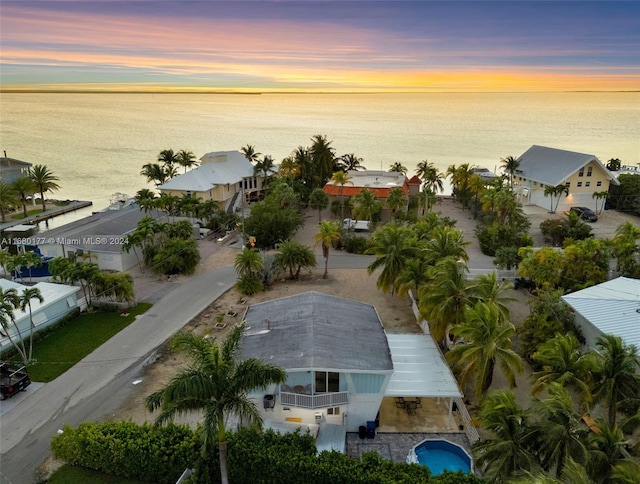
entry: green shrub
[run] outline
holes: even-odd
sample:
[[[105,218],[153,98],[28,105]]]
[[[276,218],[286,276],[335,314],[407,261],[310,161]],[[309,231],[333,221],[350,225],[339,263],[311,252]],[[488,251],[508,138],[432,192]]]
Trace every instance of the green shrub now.
[[[344,247],[347,252],[355,254],[364,254],[369,245],[369,242],[367,238],[360,236],[349,236],[344,239]]]
[[[253,274],[245,274],[238,279],[235,286],[242,293],[246,295],[252,295],[263,290],[264,287],[261,278]]]
[[[73,465],[77,465],[109,474],[153,483],[175,483],[185,469],[193,467],[199,458],[197,440],[197,434],[186,426],[168,425],[164,427],[157,427],[146,424],[138,425],[132,422],[119,422],[95,423],[82,423],[76,428],[65,425],[62,433],[52,439],[51,447],[56,458],[64,460]]]

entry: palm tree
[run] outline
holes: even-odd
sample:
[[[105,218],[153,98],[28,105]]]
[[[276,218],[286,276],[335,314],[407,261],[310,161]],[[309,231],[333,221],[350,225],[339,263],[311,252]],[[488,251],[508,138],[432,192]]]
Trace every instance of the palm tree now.
[[[20,306],[20,297],[15,288],[4,290],[0,286],[0,326],[2,329],[0,335],[4,337],[8,337],[10,341],[22,359],[25,366],[29,361],[23,338],[19,328],[15,324],[15,315],[14,311]],[[10,331],[12,324],[17,331],[20,341],[15,341]]]
[[[463,322],[465,318],[464,308],[470,303],[470,295],[468,289],[468,282],[464,273],[468,271],[465,263],[449,256],[437,262],[430,272],[430,282],[419,289],[419,309],[421,317],[427,321],[432,335],[444,349],[446,335],[449,328],[454,327]]]
[[[539,467],[537,460],[531,449],[530,434],[531,430],[529,413],[517,404],[513,392],[506,390],[499,390],[489,394],[482,403],[479,414],[479,419],[482,427],[493,433],[493,438],[479,441],[472,448],[476,465],[484,468],[484,475],[490,482],[511,482],[511,479],[524,472],[535,472]]]
[[[176,154],[175,161],[176,163],[184,168],[184,172],[186,173],[187,169],[198,165],[199,163],[193,152],[186,150],[181,150]]]
[[[53,191],[60,189],[60,186],[55,182],[60,180],[44,165],[35,165],[29,169],[29,176],[31,179],[35,188],[39,191],[42,205],[42,210],[45,211],[46,207],[44,197],[44,192]]]
[[[440,260],[446,257],[451,257],[457,260],[461,260],[467,262],[469,259],[465,247],[471,244],[465,241],[463,233],[455,228],[447,226],[439,226],[434,228],[429,239],[425,243],[422,248],[422,252],[429,264],[434,265]]]
[[[326,136],[322,135],[316,135],[311,138],[312,144],[309,150],[310,155],[321,185],[324,185],[331,177],[334,170],[336,158],[335,155],[335,149],[329,145],[331,145],[331,141],[327,140]]]
[[[640,240],[640,228],[630,221],[627,221],[616,229],[615,235],[612,241],[615,255],[617,260],[617,265],[616,269],[621,275],[634,278],[640,278],[640,244],[636,241]]]
[[[315,243],[321,243],[323,255],[325,261],[325,265],[323,279],[328,278],[328,268],[329,252],[334,242],[339,241],[341,237],[340,228],[335,222],[325,221],[321,221],[319,225],[320,229],[318,233],[315,234]]]
[[[247,145],[241,148],[241,151],[247,160],[253,163],[257,161],[262,153],[255,151],[255,147],[253,145],[247,144]]]
[[[143,165],[142,169],[140,174],[145,177],[147,182],[153,182],[157,187],[165,183],[169,177],[166,171],[163,166],[157,163],[148,163]]]
[[[136,202],[140,208],[146,213],[150,210],[155,207],[156,194],[151,190],[145,188],[138,191],[134,197]]]
[[[273,159],[270,155],[265,155],[262,160],[258,160],[254,168],[254,173],[259,176],[263,177],[265,181],[267,180],[274,170],[275,163]]]
[[[610,428],[615,426],[617,413],[620,405],[630,398],[637,398],[640,386],[640,356],[635,345],[625,345],[619,336],[604,334],[595,341],[598,349],[598,357],[595,372],[596,382],[592,390],[596,402],[604,401],[608,408],[608,421]]]
[[[368,274],[371,274],[381,267],[382,270],[377,280],[377,287],[383,291],[394,294],[398,286],[398,279],[400,274],[407,263],[417,256],[416,240],[410,228],[391,223],[385,225],[374,232],[371,238],[370,245],[365,253],[376,255],[376,259],[367,268]]]
[[[278,171],[278,177],[287,177],[292,180],[297,178],[300,173],[298,165],[293,157],[289,156],[289,157],[284,158],[280,164]]]
[[[12,183],[11,187],[13,191],[18,197],[21,203],[23,210],[23,214],[25,218],[28,215],[26,206],[27,198],[28,196],[33,194],[36,189],[31,178],[27,177],[19,178]]]
[[[343,188],[345,184],[352,184],[350,176],[344,171],[340,170],[333,173],[331,180],[334,184],[340,186],[338,196],[341,201],[341,222],[344,218],[344,200],[342,197]]]
[[[205,459],[216,442],[219,450],[221,481],[224,484],[228,484],[227,467],[227,447],[225,425],[228,415],[236,415],[244,422],[261,425],[262,419],[254,403],[247,396],[253,390],[265,388],[269,385],[283,383],[286,379],[286,373],[283,369],[255,358],[239,361],[239,344],[245,327],[243,323],[234,328],[221,345],[190,333],[180,333],[170,342],[173,350],[185,352],[192,362],[161,389],[147,397],[146,406],[149,411],[160,410],[155,423],[160,425],[173,419],[178,416],[196,411],[202,412],[204,421],[200,429],[203,445],[202,454]]]
[[[404,296],[411,290],[416,301],[419,297],[420,288],[429,282],[429,276],[428,269],[429,265],[425,259],[420,257],[414,257],[416,258],[411,258],[405,262],[400,272],[395,280],[396,292],[397,296]]]
[[[533,354],[533,359],[540,365],[541,370],[533,374],[535,382],[532,388],[532,393],[538,393],[552,382],[556,382],[577,392],[585,404],[590,404],[592,398],[589,385],[595,365],[593,353],[581,353],[580,344],[574,334],[569,333],[565,335],[557,335],[552,339],[543,344],[537,352]]]
[[[258,274],[262,268],[262,259],[257,249],[253,248],[245,248],[235,256],[234,267],[237,273],[240,277],[248,275],[250,276]]]
[[[327,195],[322,188],[315,188],[311,193],[309,197],[309,206],[313,209],[318,211],[318,222],[322,221],[321,220],[321,212],[329,206],[329,200]]]
[[[514,183],[514,177],[520,165],[520,161],[516,158],[512,156],[508,156],[500,160],[501,164],[501,168],[503,168],[504,172],[509,174],[510,187],[513,188]]]
[[[436,194],[432,191],[428,189],[423,189],[417,194],[418,200],[418,206],[422,211],[422,215],[424,215],[426,210],[430,210],[432,206],[436,203]]]
[[[36,300],[40,303],[45,302],[39,289],[35,287],[26,287],[20,296],[19,305],[20,309],[23,311],[28,308],[30,324],[29,343],[28,362],[32,361],[33,335],[35,327],[33,321],[31,301]]]
[[[15,192],[12,185],[6,183],[0,178],[0,211],[2,223],[6,222],[5,215],[6,213],[13,208],[18,205],[18,201],[15,196]]]
[[[279,251],[276,257],[278,263],[284,270],[289,270],[290,278],[293,279],[298,279],[302,267],[311,268],[317,266],[316,258],[311,248],[296,241],[288,240],[281,243],[279,247]]]
[[[338,162],[340,166],[345,172],[354,171],[364,170],[367,169],[363,166],[361,164],[363,160],[362,158],[358,157],[353,153],[345,154],[340,157]]]
[[[465,322],[452,328],[453,334],[463,338],[465,342],[454,347],[447,355],[447,359],[455,364],[456,368],[460,368],[460,380],[463,385],[472,376],[476,376],[476,398],[481,401],[492,383],[495,364],[499,364],[511,388],[515,387],[515,372],[522,372],[524,368],[522,360],[511,348],[511,338],[515,333],[515,328],[510,322],[500,323],[500,316],[496,306],[478,302],[474,306],[465,308]]]
[[[177,174],[175,164],[177,164],[178,159],[176,154],[171,148],[166,150],[162,150],[159,154],[157,160],[163,166],[168,178],[172,178]]]
[[[598,215],[601,214],[607,199],[609,193],[608,191],[604,191],[596,192],[598,191],[594,192],[593,191],[592,198],[596,200],[595,201],[596,204],[595,211]],[[599,200],[603,200],[603,202],[599,210],[598,207],[598,202]]]
[[[569,188],[565,185],[561,184],[556,186],[546,186],[544,192],[545,197],[549,196],[551,204],[550,209],[551,207],[551,213],[555,213],[561,197],[563,194],[568,197],[569,192]],[[557,197],[556,203],[554,207],[553,201],[554,197]]]
[[[395,218],[396,214],[396,211],[407,207],[407,198],[404,194],[403,190],[399,187],[395,187],[390,190],[389,196],[386,201],[387,207],[392,210],[393,217]]]
[[[474,195],[474,199],[473,210],[474,219],[477,218],[479,205],[479,200],[482,194],[486,189],[485,183],[479,175],[475,174],[469,179],[468,186],[470,193]]]
[[[354,196],[352,200],[353,204],[353,210],[354,216],[358,219],[365,219],[369,221],[370,225],[372,224],[373,215],[378,213],[382,207],[381,202],[376,199],[373,191],[363,188],[359,193]]]
[[[560,478],[567,462],[571,459],[582,465],[586,464],[588,457],[588,452],[585,445],[587,429],[580,417],[574,410],[571,395],[558,383],[552,382],[546,388],[547,397],[543,400],[535,399],[532,408],[532,414],[537,415],[538,419],[531,442],[537,442],[538,450],[543,468],[548,471],[555,469],[555,475]]]
[[[508,322],[510,319],[510,312],[507,303],[516,299],[506,296],[507,289],[513,289],[513,285],[505,281],[498,282],[496,271],[489,272],[491,273],[476,276],[471,282],[468,287],[471,295],[471,300],[475,302],[483,302],[487,304],[494,305],[498,310],[500,318],[500,322]]]
[[[612,427],[600,417],[596,422],[593,432],[589,434],[588,440],[589,448],[589,461],[587,466],[589,473],[596,482],[611,482],[611,474],[615,466],[623,462],[627,449],[631,444],[631,439],[626,439],[622,429],[617,426]],[[640,472],[640,465],[636,471]],[[640,474],[638,474],[638,479],[640,482]]]
[[[396,172],[401,173],[406,176],[408,169],[400,162],[393,162],[389,167],[389,172]]]
[[[442,192],[444,188],[443,183],[443,174],[439,172],[433,163],[432,163],[425,160],[418,163],[417,166],[416,175],[423,181],[423,189],[426,188],[435,193],[439,191]]]

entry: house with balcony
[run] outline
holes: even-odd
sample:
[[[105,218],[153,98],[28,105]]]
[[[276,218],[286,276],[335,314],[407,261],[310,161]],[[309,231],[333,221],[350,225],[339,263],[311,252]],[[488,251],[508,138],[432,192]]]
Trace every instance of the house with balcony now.
[[[595,208],[595,202],[592,196],[594,192],[608,191],[610,184],[619,185],[616,178],[597,157],[593,155],[534,145],[522,154],[518,159],[520,164],[514,175],[514,189],[522,205],[536,205],[547,209],[551,208],[551,199],[544,195],[545,188],[565,185],[568,189],[568,196],[561,196],[557,208],[558,212],[566,211],[572,206],[583,206]]]
[[[33,165],[30,163],[7,157],[5,152],[3,157],[0,157],[0,179],[4,181],[5,183],[10,184],[20,178],[27,177],[29,173],[29,169]]]
[[[200,160],[200,165],[193,169],[172,178],[157,188],[160,192],[179,197],[185,196],[192,196],[202,201],[215,200],[220,204],[221,209],[232,211],[240,207],[243,195],[247,202],[258,199],[263,191],[264,178],[255,174],[253,165],[246,159],[242,153],[237,151],[229,151],[211,152],[204,155]]]
[[[308,292],[249,306],[245,314],[246,329],[240,344],[240,358],[257,357],[287,370],[287,379],[284,384],[253,392],[250,397],[260,410],[265,426],[286,431],[286,425],[318,430],[317,448],[344,450],[346,432],[358,432],[371,422],[390,421],[398,410],[398,401],[408,397],[415,403],[424,398],[442,403],[448,427],[452,426],[451,414],[455,400],[462,397],[455,378],[434,341],[428,334],[386,334],[378,313],[372,305],[317,292]],[[410,417],[419,420],[414,407]]]

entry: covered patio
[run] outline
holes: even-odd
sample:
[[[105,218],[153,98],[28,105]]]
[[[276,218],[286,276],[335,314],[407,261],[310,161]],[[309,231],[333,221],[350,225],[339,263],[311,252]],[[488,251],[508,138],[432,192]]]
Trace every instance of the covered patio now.
[[[378,432],[459,432],[458,424],[454,418],[453,412],[456,400],[460,401],[463,395],[451,370],[438,347],[429,334],[386,334],[393,363],[394,371],[380,407],[380,418]]]

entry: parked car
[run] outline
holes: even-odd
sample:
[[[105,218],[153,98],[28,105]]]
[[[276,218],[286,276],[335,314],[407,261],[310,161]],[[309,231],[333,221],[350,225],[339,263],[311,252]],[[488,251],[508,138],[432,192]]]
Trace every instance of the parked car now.
[[[586,221],[591,222],[597,222],[598,218],[594,211],[586,207],[571,207],[569,212],[575,213],[581,218]]]
[[[30,377],[23,367],[15,368],[10,367],[7,363],[0,361],[0,399],[3,400],[13,396],[19,392],[25,390],[31,383]]]

